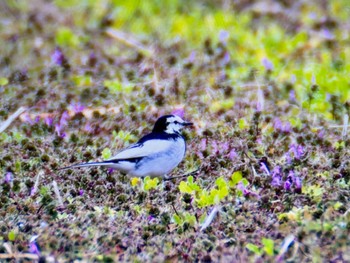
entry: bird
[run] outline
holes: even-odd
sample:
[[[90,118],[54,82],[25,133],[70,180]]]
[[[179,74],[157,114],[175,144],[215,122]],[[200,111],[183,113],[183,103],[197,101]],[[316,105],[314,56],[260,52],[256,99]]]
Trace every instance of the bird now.
[[[169,178],[168,174],[183,160],[186,150],[186,143],[184,138],[181,133],[181,130],[185,127],[194,125],[192,124],[194,123],[185,121],[180,117],[176,115],[165,115],[158,118],[153,128],[152,132],[144,136],[136,143],[120,151],[113,157],[104,161],[98,162],[92,162],[76,164],[58,169],[62,171],[66,169],[99,166],[115,169],[130,177],[161,177],[165,179]]]

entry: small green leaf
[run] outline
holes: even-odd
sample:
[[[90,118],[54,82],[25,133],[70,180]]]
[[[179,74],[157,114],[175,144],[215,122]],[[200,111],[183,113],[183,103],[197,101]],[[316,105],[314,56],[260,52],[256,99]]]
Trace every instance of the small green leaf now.
[[[229,192],[228,187],[222,187],[224,188],[220,188],[218,192],[218,195],[220,199],[220,201],[225,198],[228,194]]]
[[[189,186],[187,182],[181,181],[179,187],[180,192],[182,193],[186,193],[191,194],[193,191],[190,186]]]
[[[10,231],[8,234],[8,237],[9,241],[15,241],[16,237],[16,233],[14,231]]]
[[[84,87],[91,86],[92,84],[92,80],[91,76],[79,75],[74,75],[73,77],[72,75],[72,80],[76,86],[80,87]]]
[[[227,183],[223,177],[222,176],[218,178],[218,180],[217,178],[215,182],[219,189],[222,188],[227,187]]]
[[[144,189],[145,191],[149,191],[151,189],[155,189],[158,185],[159,180],[160,179],[156,178],[151,179],[148,175],[144,180]]]
[[[69,28],[65,27],[61,27],[56,31],[56,35],[55,39],[56,43],[60,46],[76,47],[78,46],[80,42],[79,37],[72,32]]]
[[[104,148],[102,152],[102,156],[104,160],[105,158],[105,160],[110,158],[111,156],[111,150],[108,148]]]
[[[174,215],[173,216],[174,222],[179,225],[183,224],[182,223],[182,221],[181,217],[176,214]]]
[[[263,238],[262,241],[262,243],[264,246],[263,250],[265,251],[267,255],[271,256],[274,255],[274,241],[271,239]]]
[[[249,185],[249,181],[245,178],[244,178],[241,180],[243,184],[245,187]]]
[[[252,252],[256,254],[256,255],[260,255],[261,253],[260,248],[257,246],[251,243],[248,243],[246,246],[247,249]]]
[[[48,194],[50,190],[49,187],[45,186],[41,186],[39,191],[40,195],[44,196]]]
[[[18,142],[20,142],[23,138],[24,137],[22,133],[16,131],[14,132],[13,133],[13,138]]]
[[[0,86],[4,86],[8,84],[9,82],[7,78],[1,77],[0,80]]]
[[[127,93],[131,93],[133,88],[134,87],[130,84],[121,83],[119,80],[115,79],[116,80],[106,80],[105,79],[104,84],[111,92],[116,93],[121,93],[119,92]]]
[[[344,207],[343,203],[342,203],[338,201],[333,205],[333,206],[335,210],[339,210],[340,208]]]
[[[179,188],[180,192],[184,193],[188,193],[190,194],[192,193],[201,191],[201,189],[198,184],[194,183],[193,180],[193,176],[189,176],[187,179],[187,182],[183,181],[182,180],[179,186]]]
[[[63,214],[58,214],[57,217],[57,219],[61,220],[64,219],[68,218],[68,214],[66,213],[61,213]]]
[[[243,130],[244,129],[248,127],[248,125],[245,120],[246,119],[241,118],[240,120],[239,118],[238,125],[239,129]]]
[[[18,160],[15,162],[15,169],[16,171],[20,171],[21,169],[21,164],[22,162]]]
[[[194,226],[196,222],[196,217],[193,215],[189,213],[186,213],[185,216],[185,221],[191,225],[192,226]]]
[[[231,177],[231,182],[230,186],[232,186],[232,187],[238,184],[242,179],[242,173],[241,171],[237,171],[233,173]]]

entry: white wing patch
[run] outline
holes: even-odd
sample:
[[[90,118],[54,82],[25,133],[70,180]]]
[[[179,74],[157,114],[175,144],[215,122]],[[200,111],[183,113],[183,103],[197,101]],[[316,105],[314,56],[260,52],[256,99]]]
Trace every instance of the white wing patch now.
[[[171,146],[173,146],[174,141],[172,140],[160,140],[152,139],[154,140],[147,141],[143,143],[138,145],[138,144],[133,145],[126,149],[118,153],[113,157],[106,161],[113,160],[135,158],[137,158],[152,155],[167,151],[169,150]]]

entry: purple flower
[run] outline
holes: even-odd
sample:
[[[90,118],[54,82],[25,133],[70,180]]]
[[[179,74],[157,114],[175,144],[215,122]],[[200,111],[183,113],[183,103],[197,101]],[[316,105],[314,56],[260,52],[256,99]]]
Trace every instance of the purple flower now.
[[[213,140],[211,145],[212,147],[212,152],[216,154],[217,152],[218,154],[218,145],[216,141],[214,140]]]
[[[178,108],[172,111],[171,114],[176,115],[182,118],[184,117],[184,114],[185,112],[183,107],[179,108]]]
[[[230,61],[230,53],[229,52],[225,52],[225,54],[222,61],[225,65],[229,63]]]
[[[294,171],[292,169],[290,172],[289,170],[287,181],[292,182],[295,188],[295,192],[296,192],[300,193],[302,188],[302,185],[300,177],[296,175]]]
[[[334,35],[329,29],[325,28],[321,31],[322,36],[327,40],[332,40],[334,39]]]
[[[39,256],[41,254],[40,251],[40,250],[36,242],[36,240],[38,237],[39,236],[34,236],[30,239],[29,248],[30,253],[35,254]]]
[[[222,142],[224,143],[220,143],[219,148],[220,148],[220,152],[222,153],[227,152],[229,148],[229,144],[226,142]]]
[[[79,190],[79,194],[80,196],[84,195],[84,190],[80,189],[82,190]]]
[[[300,193],[301,193],[302,189],[302,182],[300,178],[301,177],[295,176],[294,178],[295,192]]]
[[[205,138],[201,140],[200,145],[200,150],[203,151],[206,149],[207,144],[207,140]]]
[[[256,105],[256,110],[259,112],[261,112],[263,109],[262,105],[260,104],[262,103],[257,102]]]
[[[59,137],[63,138],[67,135],[66,134],[64,131],[65,126],[68,124],[69,115],[67,111],[65,111],[62,115],[60,119],[59,123],[55,124],[55,130],[58,136],[61,136]]]
[[[32,125],[34,124],[34,121],[33,121],[28,113],[25,113],[24,116],[24,121],[29,124]]]
[[[242,182],[239,182],[237,185],[237,189],[241,191],[242,191],[243,195],[245,195],[245,196],[249,194],[249,192],[245,186]]]
[[[322,128],[320,131],[319,129],[317,136],[318,134],[318,138],[323,139],[325,134],[325,132]]]
[[[196,56],[196,51],[192,51],[189,56],[188,58],[188,62],[191,63],[195,62]]]
[[[288,180],[286,180],[284,184],[284,188],[286,191],[290,191],[291,187],[291,182]]]
[[[297,75],[293,74],[291,76],[290,82],[291,80],[291,84],[295,84],[296,82],[296,76]]]
[[[66,137],[66,133],[63,131],[63,127],[58,124],[56,124],[55,127],[55,131],[59,137],[63,138]]]
[[[294,180],[295,174],[293,170],[290,170],[288,174],[288,178],[291,182],[292,181]]]
[[[294,158],[298,160],[299,160],[303,157],[304,153],[304,147],[301,145],[299,145],[291,144],[289,151],[287,154],[288,156],[289,154],[289,158],[286,159],[290,159],[290,156],[292,152],[294,157]]]
[[[91,67],[94,67],[96,65],[97,61],[97,57],[95,53],[93,52],[91,52],[88,59],[88,62]]]
[[[54,52],[51,56],[51,60],[53,64],[60,66],[62,66],[65,60],[66,60],[64,55],[62,51],[59,47],[56,47]]]
[[[296,102],[296,99],[295,90],[290,90],[289,95],[289,100],[292,102]]]
[[[31,196],[32,196],[36,194],[37,190],[38,190],[36,186],[35,185],[31,188],[30,195]]]
[[[115,171],[114,170],[113,168],[108,168],[107,172],[109,173],[107,174],[111,174]]]
[[[227,41],[229,37],[229,32],[225,30],[220,30],[219,35],[219,41],[225,44],[226,44]]]
[[[279,118],[275,118],[273,124],[275,129],[279,131],[289,133],[291,130],[291,126],[289,122],[287,122],[283,123]]]
[[[234,161],[232,160],[236,159],[237,155],[238,156],[235,150],[236,149],[231,149],[230,153],[229,151],[229,156],[230,160]]]
[[[312,85],[316,85],[316,78],[314,74],[312,74],[312,76],[311,81]]]
[[[90,123],[86,123],[86,125],[84,127],[84,131],[89,132],[87,133],[92,133],[93,131],[93,129]]]
[[[271,174],[265,162],[260,162],[260,169],[264,171],[267,175],[271,175]]]
[[[272,186],[280,186],[281,184],[281,168],[278,166],[274,167],[274,168],[272,172],[272,183],[271,181]]]
[[[296,148],[294,153],[296,158],[299,159],[301,159],[303,157],[304,153],[304,147],[302,145],[298,145]]]
[[[67,111],[63,112],[63,113],[60,120],[60,126],[66,126],[68,123],[69,115]]]
[[[254,196],[258,198],[260,198],[260,196],[256,193],[248,190],[245,185],[241,182],[240,181],[237,185],[237,189],[242,191],[243,195],[247,197],[248,196]]]
[[[309,13],[309,17],[312,21],[313,20],[317,19],[317,14],[315,12],[311,12]]]
[[[273,63],[269,60],[267,58],[263,58],[262,60],[262,64],[265,68],[265,70],[270,71],[272,71],[274,68]]]
[[[73,110],[75,113],[79,113],[83,111],[85,108],[85,106],[84,106],[79,102],[75,103],[72,103],[71,106]]]
[[[53,125],[53,118],[49,116],[47,116],[47,118],[46,116],[44,120],[46,124],[46,125],[50,127]]]
[[[13,174],[11,172],[7,172],[5,175],[5,181],[8,185],[9,184],[13,181]]]

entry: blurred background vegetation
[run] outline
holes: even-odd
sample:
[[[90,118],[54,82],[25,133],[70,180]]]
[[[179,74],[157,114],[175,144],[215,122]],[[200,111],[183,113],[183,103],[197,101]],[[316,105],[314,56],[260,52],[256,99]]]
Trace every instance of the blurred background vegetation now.
[[[128,37],[136,38],[140,45],[137,51],[146,56],[150,46],[156,50],[167,49],[169,60],[173,59],[175,63],[187,59],[203,61],[207,52],[215,52],[222,56],[222,63],[226,66],[222,73],[228,76],[222,79],[221,84],[242,85],[257,76],[262,76],[269,81],[284,84],[284,90],[292,85],[300,102],[308,103],[311,93],[314,100],[310,109],[331,118],[332,100],[343,104],[349,100],[349,23],[348,19],[350,10],[349,4],[347,0],[325,1],[244,1],[184,1],[180,0],[148,1],[67,0],[46,1],[34,0],[32,1],[2,1],[1,6],[2,13],[1,34],[4,41],[1,47],[2,60],[1,75],[6,78],[13,69],[25,68],[30,73],[37,74],[38,70],[47,67],[48,53],[52,53],[55,46],[63,48],[70,61],[78,66],[83,62],[79,51],[86,52],[95,48],[109,56],[126,58],[135,53],[135,49],[128,49],[110,39],[105,32],[112,28],[123,32]],[[209,69],[215,70],[215,61],[207,61]],[[212,49],[219,44],[225,47],[221,55],[219,50]],[[178,49],[176,56],[171,56],[171,49]],[[81,75],[78,80],[85,82]],[[210,81],[215,85],[215,80]],[[42,61],[43,56],[47,57]]]
[[[191,1],[179,0],[129,1],[107,0],[2,0],[0,7],[0,123],[23,105],[28,110],[4,132],[0,133],[0,167],[4,178],[0,183],[0,257],[17,258],[27,252],[36,259],[45,257],[49,261],[89,260],[102,261],[173,261],[182,260],[210,262],[219,259],[224,262],[242,261],[273,262],[286,259],[304,262],[349,261],[349,202],[350,163],[349,159],[348,118],[350,111],[350,2],[346,0],[249,0]],[[78,162],[107,158],[149,131],[157,117],[172,112],[181,115],[195,123],[195,129],[183,132],[189,143],[186,159],[173,174],[179,175],[200,167],[199,176],[187,180],[161,183],[156,179],[129,179],[118,174],[95,169],[56,173],[56,168]]]

